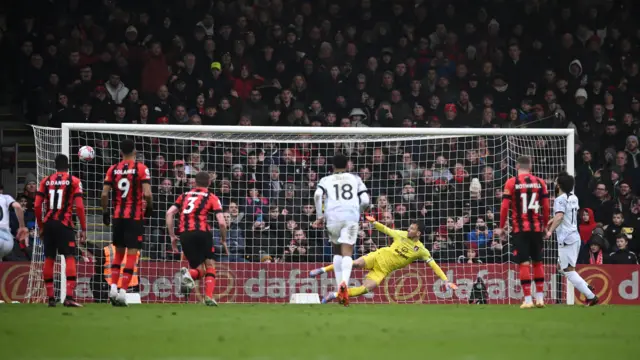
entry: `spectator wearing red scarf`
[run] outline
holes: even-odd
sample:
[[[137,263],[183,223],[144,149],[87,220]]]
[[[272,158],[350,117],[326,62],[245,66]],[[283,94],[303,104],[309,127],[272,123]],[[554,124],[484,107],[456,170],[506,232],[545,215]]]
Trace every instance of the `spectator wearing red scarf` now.
[[[580,210],[580,222],[579,229],[580,237],[583,243],[583,244],[587,244],[591,236],[593,231],[596,227],[596,224],[594,216],[593,210],[589,208],[584,208]]]
[[[607,258],[606,250],[607,246],[606,241],[604,238],[604,231],[600,228],[596,228],[589,241],[586,247],[584,247],[578,262],[580,264],[601,265],[607,262],[606,256]]]

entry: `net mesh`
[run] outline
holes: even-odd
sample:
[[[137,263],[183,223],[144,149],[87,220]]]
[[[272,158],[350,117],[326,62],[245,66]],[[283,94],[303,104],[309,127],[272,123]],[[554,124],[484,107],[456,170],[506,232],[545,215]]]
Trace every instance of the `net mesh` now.
[[[472,302],[519,303],[522,296],[509,235],[497,230],[503,185],[515,172],[515,159],[521,155],[531,155],[535,174],[546,180],[551,190],[554,176],[566,167],[566,136],[495,136],[489,131],[484,136],[377,136],[345,134],[335,135],[278,134],[276,127],[270,134],[167,132],[147,127],[139,131],[70,131],[68,142],[72,174],[83,180],[88,223],[87,243],[81,247],[85,261],[79,264],[76,297],[86,301],[106,301],[106,290],[102,274],[103,250],[111,241],[110,228],[103,226],[99,201],[105,173],[109,166],[119,161],[119,141],[127,137],[135,139],[138,157],[151,169],[155,214],[145,222],[145,239],[139,264],[139,290],[143,302],[193,302],[201,300],[201,288],[187,298],[179,293],[179,268],[187,265],[179,253],[173,253],[164,226],[164,214],[179,195],[193,185],[197,171],[208,171],[212,180],[212,190],[220,197],[230,228],[228,233],[229,257],[221,254],[217,229],[213,234],[216,251],[217,280],[216,297],[223,302],[284,302],[294,293],[324,293],[336,287],[332,273],[310,279],[308,271],[331,262],[331,248],[324,230],[313,225],[316,218],[313,197],[317,182],[331,171],[331,156],[338,151],[350,156],[349,171],[359,174],[370,191],[373,207],[367,212],[389,227],[405,230],[413,220],[425,223],[427,231],[422,240],[450,279],[460,286],[456,291],[446,290],[443,284],[424,263],[417,263],[389,275],[375,291],[355,300],[362,303],[383,302],[460,303]],[[54,171],[53,160],[62,149],[62,130],[35,127],[39,179]],[[557,251],[549,241],[545,250],[547,300],[562,302],[564,298],[562,286],[556,271]],[[389,244],[391,240],[362,221],[354,259]],[[29,301],[44,301],[42,274],[43,251],[40,242],[36,240],[29,281]],[[83,145],[93,146],[97,157],[91,162],[80,162],[76,152]],[[350,286],[361,285],[367,270],[355,270]]]

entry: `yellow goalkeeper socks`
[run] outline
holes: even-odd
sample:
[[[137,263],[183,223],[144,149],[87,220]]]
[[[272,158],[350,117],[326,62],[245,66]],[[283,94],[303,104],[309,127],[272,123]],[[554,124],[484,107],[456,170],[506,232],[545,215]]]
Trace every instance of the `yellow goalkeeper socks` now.
[[[334,270],[334,265],[332,264],[327,266],[326,266],[322,268],[325,273],[330,272]]]
[[[369,291],[363,286],[358,286],[360,287],[350,288],[348,290],[349,297],[356,297],[367,293]]]

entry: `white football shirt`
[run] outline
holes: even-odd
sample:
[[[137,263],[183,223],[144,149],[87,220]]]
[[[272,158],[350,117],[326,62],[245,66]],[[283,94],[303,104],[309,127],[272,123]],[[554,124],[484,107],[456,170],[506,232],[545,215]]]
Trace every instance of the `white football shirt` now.
[[[11,195],[0,194],[0,229],[6,229],[10,230],[10,217],[9,208],[14,201],[15,201]]]
[[[322,178],[318,184],[318,188],[322,190],[326,197],[324,205],[324,213],[327,220],[336,220],[359,221],[360,215],[360,195],[368,190],[366,186],[358,176],[348,173],[337,173]]]
[[[561,211],[564,215],[562,222],[556,229],[556,233],[558,242],[564,244],[569,244],[580,240],[579,236],[572,236],[579,234],[578,229],[578,220],[579,202],[577,197],[573,194],[564,193],[556,198],[554,202],[554,215]]]

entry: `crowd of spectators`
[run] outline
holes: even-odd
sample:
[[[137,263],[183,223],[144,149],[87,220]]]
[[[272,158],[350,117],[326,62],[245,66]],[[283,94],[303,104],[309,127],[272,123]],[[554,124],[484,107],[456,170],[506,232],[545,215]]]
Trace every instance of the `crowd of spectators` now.
[[[17,102],[23,106],[28,121],[58,127],[64,122],[264,126],[376,127],[575,128],[578,134],[575,149],[578,196],[581,202],[582,264],[636,262],[630,251],[640,250],[635,234],[640,233],[640,149],[637,135],[640,121],[640,29],[634,21],[640,8],[631,1],[553,1],[549,0],[415,1],[358,0],[338,2],[325,0],[149,1],[82,0],[57,1],[31,0],[22,13],[0,12],[0,48],[18,56],[5,60]],[[503,183],[512,170],[513,151],[533,156],[535,172],[550,181],[565,165],[565,143],[555,138],[506,139],[491,136],[399,142],[312,144],[300,139],[291,143],[200,141],[138,137],[139,154],[153,172],[157,212],[149,223],[147,257],[171,259],[162,227],[163,212],[201,169],[210,173],[230,224],[230,256],[219,261],[325,261],[329,250],[322,230],[311,225],[315,217],[311,194],[318,180],[331,171],[330,158],[338,150],[351,156],[350,166],[371,190],[374,217],[390,227],[405,228],[410,220],[424,221],[429,230],[423,241],[439,261],[469,263],[510,261],[512,254],[507,232],[496,227]],[[99,191],[104,169],[118,158],[116,137],[95,133],[77,134],[74,145],[91,145],[97,150],[97,160],[81,169],[90,193]],[[357,250],[360,255],[386,245],[388,240],[363,224]]]

